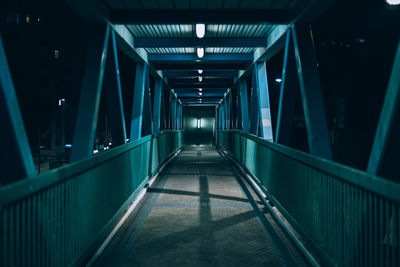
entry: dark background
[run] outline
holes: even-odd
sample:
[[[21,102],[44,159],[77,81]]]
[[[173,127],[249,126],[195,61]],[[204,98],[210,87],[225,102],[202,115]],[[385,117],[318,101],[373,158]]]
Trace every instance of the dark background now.
[[[215,124],[215,107],[184,106],[183,109],[184,131],[184,145],[211,145],[213,140]],[[200,128],[197,128],[197,120],[201,119]]]
[[[317,54],[334,160],[364,170],[366,166],[371,148],[391,69],[394,55],[400,34],[400,6],[390,6],[383,0],[340,0],[312,25]],[[63,123],[65,128],[65,143],[71,143],[81,84],[88,34],[94,27],[75,14],[63,1],[47,0],[1,0],[0,5],[0,30],[29,140],[36,162],[38,162],[38,153],[51,147],[51,128],[57,127],[57,145],[61,144],[60,128]],[[126,119],[130,117],[135,68],[134,62],[119,51],[120,66]],[[275,125],[280,86],[274,79],[281,77],[282,69],[283,51],[267,62],[273,125]],[[308,147],[301,104],[298,99],[296,114],[294,118],[292,147],[305,151]],[[96,145],[103,145],[112,140],[106,113],[105,101],[101,101]],[[66,99],[62,108],[58,106],[59,99]],[[129,119],[127,119],[127,129],[129,134]]]

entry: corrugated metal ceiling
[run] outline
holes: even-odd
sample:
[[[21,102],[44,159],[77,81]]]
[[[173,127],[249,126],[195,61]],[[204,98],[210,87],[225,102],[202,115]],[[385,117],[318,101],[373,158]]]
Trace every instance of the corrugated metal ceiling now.
[[[190,24],[170,24],[166,25],[152,24],[143,24],[141,25],[128,25],[128,26],[135,38],[155,38],[160,37],[164,38],[169,37],[195,37],[195,32],[194,25]],[[239,24],[212,24],[208,25],[207,24],[207,28],[205,37],[267,37],[270,32],[272,25],[250,24],[245,25]]]
[[[292,8],[301,2],[301,0],[106,0],[109,5],[114,9],[279,9]]]

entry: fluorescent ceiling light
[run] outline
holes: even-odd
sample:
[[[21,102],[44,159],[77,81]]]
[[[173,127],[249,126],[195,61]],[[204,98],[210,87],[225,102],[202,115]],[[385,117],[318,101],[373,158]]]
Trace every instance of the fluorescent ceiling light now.
[[[281,78],[277,78],[276,77],[275,82],[280,83],[282,82],[282,79]]]
[[[200,58],[204,57],[204,48],[197,48],[196,52],[197,50],[197,56]]]
[[[205,35],[205,24],[196,24],[196,36],[199,38],[203,38]]]
[[[199,93],[200,97],[202,94],[200,91]]]
[[[204,89],[201,88],[199,88],[199,92],[200,92]]]
[[[386,0],[387,3],[391,5],[399,5],[400,4],[400,0]]]
[[[203,78],[204,77],[200,76],[198,78],[199,82],[202,82]]]
[[[203,72],[203,70],[199,69],[198,72],[200,74],[204,73]]]

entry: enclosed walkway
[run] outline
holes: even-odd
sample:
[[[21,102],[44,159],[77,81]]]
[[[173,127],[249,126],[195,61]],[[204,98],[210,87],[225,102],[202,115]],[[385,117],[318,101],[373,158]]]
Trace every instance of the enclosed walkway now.
[[[154,184],[147,190],[148,192],[137,208],[129,217],[100,257],[95,262],[94,266],[286,266],[306,266],[305,261],[268,213],[263,208],[259,200],[236,170],[212,146],[188,146],[165,169]]]

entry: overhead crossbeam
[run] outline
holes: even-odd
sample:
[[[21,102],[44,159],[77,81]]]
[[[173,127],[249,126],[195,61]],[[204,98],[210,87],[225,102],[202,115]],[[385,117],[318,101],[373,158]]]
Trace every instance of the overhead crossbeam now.
[[[199,78],[197,77],[193,78],[184,78],[186,79],[178,78],[170,78],[169,77],[168,82],[172,88],[174,84],[184,84],[195,83],[199,83]],[[224,83],[229,84],[233,83],[233,78],[220,78],[206,77],[199,75],[199,77],[201,76],[202,78],[202,82],[200,83]]]
[[[167,71],[163,71],[163,76],[169,78],[192,78],[200,76],[200,75],[204,77],[214,77],[221,78],[228,77],[232,78],[237,76],[238,75],[238,71],[225,71],[215,70],[211,71],[207,70],[201,70],[204,71],[200,74],[197,70],[176,71],[172,70],[165,70]]]
[[[184,63],[186,64],[178,63],[159,63],[153,62],[152,64],[155,69],[160,70],[199,70],[199,69],[211,71],[216,70],[243,70],[247,69],[248,64],[244,63],[200,63],[194,62],[196,63]]]
[[[269,45],[267,38],[261,38],[259,37],[255,38],[248,37],[250,38],[240,37],[242,38],[213,37],[195,38],[190,37],[186,38],[135,38],[135,47],[142,48],[173,48],[180,47],[178,48],[189,47],[265,47]]]
[[[192,89],[201,88],[227,88],[231,87],[231,83],[221,83],[212,82],[208,83],[179,83],[171,84],[169,85],[173,88],[194,88]]]
[[[292,21],[294,17],[289,15],[289,11],[286,9],[233,9],[228,11],[223,9],[213,10],[207,9],[209,10],[176,10],[156,9],[150,10],[140,9],[140,11],[136,10],[123,9],[121,10],[112,10],[110,21],[114,24],[191,24],[200,22],[210,24],[216,24],[220,23],[225,24],[245,24],[252,23],[275,24],[286,24]]]
[[[208,61],[219,62],[223,62],[227,61],[232,62],[236,62],[247,61],[252,62],[254,58],[253,53],[207,53],[203,58],[199,58],[196,54],[190,53],[174,53],[168,54],[148,54],[148,60],[151,62],[167,62],[184,61],[188,61],[190,62],[195,61],[201,63],[207,63]]]

